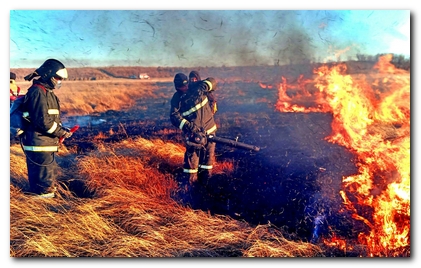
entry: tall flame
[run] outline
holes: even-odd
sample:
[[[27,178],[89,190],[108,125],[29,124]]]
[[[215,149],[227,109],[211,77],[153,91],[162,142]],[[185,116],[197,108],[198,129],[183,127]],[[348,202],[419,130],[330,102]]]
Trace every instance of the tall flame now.
[[[346,75],[347,66],[343,64],[338,64],[332,67],[323,66],[313,71],[317,76],[314,82],[315,87],[320,90],[312,95],[315,100],[316,107],[307,107],[290,104],[293,99],[285,94],[287,87],[285,81],[280,86],[278,92],[279,96],[277,107],[280,111],[321,112],[329,112],[333,114],[332,129],[331,135],[325,138],[330,142],[340,144],[356,154],[358,158],[358,174],[343,178],[341,195],[346,208],[352,211],[354,219],[364,222],[369,228],[369,233],[360,233],[358,237],[359,243],[365,245],[371,256],[409,256],[410,234],[410,81],[408,72],[397,69],[390,63],[392,55],[381,56],[370,77]],[[367,216],[358,210],[365,207],[370,207],[373,215]]]

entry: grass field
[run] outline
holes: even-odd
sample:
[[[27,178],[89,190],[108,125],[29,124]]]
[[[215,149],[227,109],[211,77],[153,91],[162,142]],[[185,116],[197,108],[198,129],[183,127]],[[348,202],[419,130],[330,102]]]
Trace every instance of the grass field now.
[[[177,176],[181,171],[184,148],[181,132],[169,122],[169,102],[174,92],[171,75],[149,80],[110,78],[99,80],[77,79],[64,82],[62,88],[56,92],[61,101],[64,123],[71,127],[79,123],[80,129],[60,147],[57,160],[59,168],[59,197],[48,200],[39,200],[25,194],[28,185],[24,155],[17,141],[12,138],[10,149],[10,257],[331,257],[410,256],[409,225],[409,178],[409,72],[395,69],[380,73],[377,69],[350,76],[336,73],[334,66],[320,68],[312,74],[307,70],[276,73],[273,69],[260,81],[257,75],[237,75],[231,80],[227,73],[203,69],[204,77],[213,76],[219,81],[216,93],[219,108],[215,117],[219,129],[217,135],[261,147],[258,153],[218,144],[214,176],[196,188],[189,207],[173,197],[178,188]],[[392,200],[400,201],[383,214],[379,208]],[[385,237],[385,218],[389,228],[394,228],[395,237]],[[22,88],[27,88],[27,82],[19,82]],[[346,95],[340,95],[339,87]]]

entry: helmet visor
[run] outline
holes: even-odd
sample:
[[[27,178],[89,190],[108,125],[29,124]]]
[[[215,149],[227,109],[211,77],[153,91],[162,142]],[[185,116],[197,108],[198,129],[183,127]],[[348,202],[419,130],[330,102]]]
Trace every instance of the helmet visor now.
[[[62,79],[67,79],[68,77],[67,69],[65,68],[63,69],[61,69],[56,72],[55,78],[57,79],[57,77],[60,77]]]

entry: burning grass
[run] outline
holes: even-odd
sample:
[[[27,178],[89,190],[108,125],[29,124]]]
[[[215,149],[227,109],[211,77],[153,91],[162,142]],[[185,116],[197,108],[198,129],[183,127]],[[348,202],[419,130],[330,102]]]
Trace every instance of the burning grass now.
[[[373,66],[373,71],[364,76],[352,76],[346,73],[347,68],[346,64],[338,64],[330,67],[324,66],[314,70],[318,77],[315,81],[315,86],[320,91],[311,93],[299,86],[300,92],[299,98],[292,98],[286,94],[286,90],[293,87],[284,82],[279,88],[279,98],[277,108],[282,111],[291,112],[312,112],[316,111],[333,113],[332,133],[324,139],[344,146],[357,155],[356,165],[359,169],[357,174],[342,177],[343,188],[340,192],[345,206],[352,214],[352,218],[362,222],[368,227],[369,232],[359,232],[358,239],[361,244],[367,245],[370,256],[409,256],[410,210],[410,107],[410,76],[406,71],[398,69],[391,63],[392,55],[386,55],[379,58],[379,62]],[[298,103],[297,99],[304,100],[310,96],[316,102],[308,108]],[[291,105],[292,101],[297,104]]]

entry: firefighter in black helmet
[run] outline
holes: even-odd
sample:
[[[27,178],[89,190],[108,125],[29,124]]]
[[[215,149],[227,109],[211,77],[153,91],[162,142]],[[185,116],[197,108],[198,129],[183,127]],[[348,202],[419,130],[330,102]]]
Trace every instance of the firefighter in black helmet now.
[[[54,197],[55,193],[56,173],[56,167],[55,154],[58,150],[60,137],[69,138],[72,134],[68,128],[62,126],[60,115],[60,107],[59,100],[53,90],[61,87],[63,80],[68,78],[67,70],[61,62],[55,59],[48,59],[37,69],[32,73],[26,76],[25,80],[30,81],[34,79],[32,84],[28,90],[23,105],[23,109],[26,120],[23,134],[20,136],[24,153],[25,151],[28,173],[28,177],[30,188],[30,192],[39,196],[47,198]]]
[[[206,81],[210,79],[213,81],[212,87],[205,90],[202,89],[204,84],[201,78],[199,72],[192,70],[189,75],[189,90],[194,92],[198,90],[203,92],[204,96],[208,99],[208,104],[213,114],[215,114],[217,110],[217,106],[216,99],[214,95],[214,91],[216,87],[216,83],[215,80],[212,80],[214,78],[208,78]],[[204,179],[209,179],[212,175],[213,166],[215,161],[215,150],[216,144],[213,142],[207,142],[205,147],[200,150],[199,155],[199,167],[198,174]],[[207,134],[216,134],[216,130],[212,133]]]
[[[173,125],[182,130],[186,141],[186,150],[184,156],[183,170],[184,176],[182,179],[182,184],[186,184],[186,188],[194,187],[197,181],[209,178],[213,167],[215,143],[207,141],[206,135],[215,134],[217,129],[214,119],[214,115],[206,93],[216,88],[216,81],[212,78],[208,78],[199,82],[193,86],[189,86],[189,82],[187,76],[182,73],[177,73],[174,78],[174,84],[176,91],[171,100],[170,118]],[[198,171],[203,171],[203,177]]]
[[[190,72],[189,77],[189,87],[193,87],[201,82],[201,78],[199,72],[194,70]],[[216,99],[214,95],[214,89],[213,89],[210,91],[206,92],[206,94],[209,100],[209,104],[214,114],[217,112],[217,103]]]

